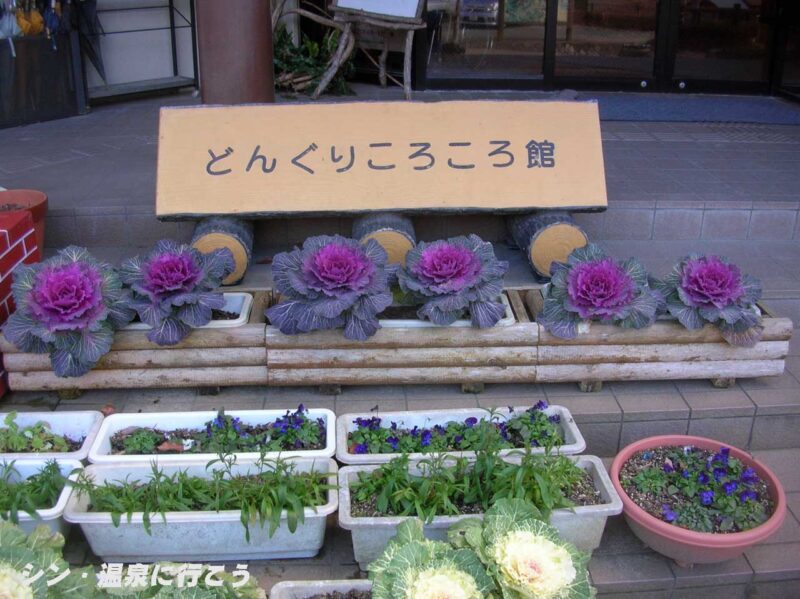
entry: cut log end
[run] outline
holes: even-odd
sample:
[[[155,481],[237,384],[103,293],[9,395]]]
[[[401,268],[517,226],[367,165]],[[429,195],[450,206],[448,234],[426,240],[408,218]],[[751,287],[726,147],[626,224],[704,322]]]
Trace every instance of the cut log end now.
[[[406,259],[406,254],[412,249],[414,245],[413,241],[398,231],[384,230],[371,233],[358,240],[363,243],[369,239],[373,239],[379,243],[388,254],[388,263],[405,265]]]
[[[589,242],[586,234],[576,225],[569,223],[561,223],[549,227],[544,230],[531,242],[529,250],[529,260],[538,274],[549,277],[551,267],[554,262],[565,262],[570,254],[576,249],[584,246]]]
[[[210,233],[201,236],[192,242],[192,246],[202,253],[209,253],[217,249],[226,248],[230,250],[233,255],[235,264],[235,269],[228,277],[223,280],[223,285],[235,284],[243,278],[248,264],[248,255],[245,246],[238,240],[224,233]]]
[[[416,242],[415,231],[411,219],[403,215],[394,213],[377,213],[359,217],[353,224],[353,237],[363,243],[371,238],[380,244],[388,254],[388,263],[405,265],[406,254],[413,248]]]

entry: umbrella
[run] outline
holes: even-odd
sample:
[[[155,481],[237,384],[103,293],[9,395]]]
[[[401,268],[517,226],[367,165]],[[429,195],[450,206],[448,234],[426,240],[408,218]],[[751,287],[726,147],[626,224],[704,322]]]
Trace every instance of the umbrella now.
[[[11,38],[21,34],[21,30],[18,25],[14,10],[14,3],[12,2],[5,10],[0,18],[0,39],[5,38]]]
[[[98,39],[104,32],[97,13],[97,0],[81,0],[76,3],[76,7],[79,35],[80,33],[80,44],[83,51],[104,81],[106,81],[104,65],[100,44]]]
[[[59,30],[61,18],[56,10],[56,0],[51,0],[50,5],[45,10],[43,15],[45,27],[49,36],[55,33]]]

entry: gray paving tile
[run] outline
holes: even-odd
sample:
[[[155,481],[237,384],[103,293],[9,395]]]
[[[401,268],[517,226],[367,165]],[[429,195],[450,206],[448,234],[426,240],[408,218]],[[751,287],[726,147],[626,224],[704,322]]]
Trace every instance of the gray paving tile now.
[[[683,396],[686,402],[691,409],[691,415],[692,419],[726,416],[752,416],[755,412],[755,406],[748,396],[740,389],[732,388],[721,392],[694,393],[684,392]]]
[[[738,382],[744,390],[748,391],[752,390],[771,389],[796,389],[800,394],[800,383],[790,372],[786,372],[777,376],[753,378],[749,379],[742,379]]]
[[[753,419],[750,417],[729,418],[717,417],[696,420],[692,419],[689,424],[689,434],[711,438],[727,444],[742,448],[748,448]]]
[[[800,461],[800,449],[794,448],[789,449],[767,450],[756,450],[752,452],[755,458],[767,465],[775,474],[778,477],[787,493],[800,492],[800,470],[797,466]]]
[[[407,399],[407,405],[409,410],[423,410],[446,409],[466,409],[478,407],[478,401],[475,394],[465,394],[465,397],[433,398]]]
[[[679,420],[626,421],[623,422],[620,440],[620,449],[634,442],[647,437],[662,435],[678,434],[683,435],[687,434],[689,425],[688,419],[683,419]]]
[[[676,588],[672,593],[670,599],[745,599],[753,596],[748,594],[749,590],[748,584],[731,585],[725,584],[725,585],[706,587]]]
[[[667,559],[654,553],[647,554],[598,554],[593,557],[589,564],[589,570],[594,584],[600,592],[638,592],[668,589],[673,589],[675,579],[669,567]]]
[[[665,395],[675,393],[678,389],[673,381],[616,381],[608,384],[611,391],[619,398],[623,395],[658,394]]]
[[[637,395],[631,394],[617,395],[617,401],[623,412],[623,420],[627,421],[679,419],[683,418],[688,420],[690,413],[690,409],[676,388],[673,393],[666,394],[662,393]]]
[[[757,416],[754,420],[751,442],[751,450],[772,449],[783,449],[800,447],[800,415],[776,415],[774,416]]]
[[[779,544],[758,545],[746,551],[745,555],[755,573],[754,582],[770,581],[800,578],[800,543],[783,543]]]
[[[771,582],[760,582],[751,586],[748,590],[748,599],[791,599],[800,595],[800,578],[788,580]]]
[[[564,395],[548,397],[548,403],[555,405],[562,405],[569,409],[577,423],[614,422],[620,421],[622,417],[622,412],[614,396],[604,395],[582,394],[570,396]]]
[[[579,424],[579,429],[585,440],[587,446],[584,453],[603,457],[616,455],[619,448],[619,437],[621,429],[621,423],[595,422]]]
[[[407,409],[406,399],[397,399],[381,398],[369,401],[361,400],[350,400],[337,398],[335,403],[336,407],[335,413],[340,414],[358,412],[368,412],[373,411],[377,413],[389,411],[401,411]]]
[[[695,564],[689,568],[681,567],[671,561],[670,566],[675,577],[675,588],[680,588],[719,585],[744,584],[749,583],[753,576],[753,570],[743,555],[731,560],[714,564]]]
[[[748,230],[750,218],[750,212],[746,210],[716,210],[712,211],[706,210],[704,216],[702,231],[702,239],[746,239],[748,234]]]
[[[653,228],[653,239],[699,239],[701,234],[701,230],[703,219],[703,210],[660,210],[656,212]]]
[[[789,414],[796,414],[800,413],[800,389],[789,388],[787,389],[778,389],[748,390],[747,394],[756,406],[756,415],[762,415]]]
[[[645,209],[633,209],[629,210],[618,210],[606,217],[604,236],[605,239],[649,239],[652,237],[653,221],[653,211]]]
[[[595,554],[628,554],[646,552],[650,551],[644,543],[635,536],[628,526],[623,516],[619,515],[608,518],[603,534],[600,546],[595,552]]]
[[[755,210],[752,212],[748,237],[751,239],[792,239],[794,231],[797,214],[797,210]]]

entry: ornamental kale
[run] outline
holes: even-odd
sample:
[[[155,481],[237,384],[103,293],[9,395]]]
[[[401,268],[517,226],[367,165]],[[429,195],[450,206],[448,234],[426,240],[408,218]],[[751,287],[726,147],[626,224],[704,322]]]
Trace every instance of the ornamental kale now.
[[[59,377],[78,377],[88,372],[111,347],[115,330],[124,326],[132,320],[134,313],[128,306],[129,294],[123,287],[119,277],[110,265],[98,261],[84,248],[71,246],[62,250],[55,256],[41,263],[29,266],[20,263],[15,270],[12,288],[17,309],[9,318],[3,329],[6,338],[23,352],[49,353],[53,371]]]
[[[559,416],[545,412],[548,407],[547,402],[541,401],[529,409],[515,411],[510,407],[507,415],[487,410],[487,417],[480,420],[470,417],[461,422],[452,421],[427,427],[407,428],[393,421],[387,426],[380,426],[383,421],[380,417],[358,418],[352,422],[358,427],[348,435],[348,445],[350,453],[361,454],[404,453],[433,453],[447,451],[499,450],[532,447],[541,447],[547,450],[565,444]]]
[[[423,533],[423,523],[417,519],[409,519],[398,525],[396,533],[382,553],[368,568],[370,578],[372,582],[372,598],[377,599],[428,599],[438,597],[457,597],[461,599],[482,599],[495,590],[495,586],[475,552],[469,548],[454,549],[447,542],[427,540]]]
[[[582,599],[594,596],[594,592],[589,583],[587,567],[590,555],[579,552],[571,543],[561,539],[557,530],[542,520],[542,515],[534,505],[518,499],[500,499],[488,510],[482,520],[470,518],[451,526],[448,532],[448,540],[456,548],[469,548],[475,552],[506,599]]]
[[[369,240],[363,245],[355,240],[336,235],[307,238],[301,249],[279,253],[274,257],[272,266],[275,285],[282,298],[280,303],[267,309],[266,314],[272,324],[276,326],[285,334],[293,334],[344,327],[344,335],[349,339],[363,341],[375,334],[380,327],[377,315],[392,303],[392,296],[389,290],[386,251],[374,240]]]
[[[637,453],[623,465],[620,475],[622,487],[633,501],[652,516],[680,527],[700,532],[717,533],[739,532],[753,528],[767,520],[773,509],[765,483],[752,468],[730,455],[730,449],[722,446],[718,452],[687,446],[683,447],[663,447]]]
[[[204,326],[212,319],[212,309],[222,309],[224,305],[223,293],[214,291],[235,268],[232,254],[229,249],[224,248],[205,254],[187,245],[170,240],[160,240],[148,255],[126,260],[121,266],[120,275],[124,283],[132,288],[133,296],[130,306],[138,313],[140,320],[151,327],[146,336],[149,340],[159,345],[175,345],[188,335],[193,328]]]
[[[649,288],[647,274],[641,263],[632,257],[621,263],[607,256],[597,244],[589,244],[584,247],[576,249],[570,254],[566,263],[553,263],[551,282],[543,288],[544,303],[542,312],[537,316],[537,320],[549,332],[558,337],[568,339],[574,338],[579,332],[580,325],[592,320],[615,324],[624,328],[642,328],[652,325],[655,320],[661,296]]]
[[[652,279],[651,284],[663,297],[666,311],[688,329],[698,329],[709,323],[718,327],[724,339],[732,345],[751,347],[760,340],[763,330],[760,314],[755,305],[762,293],[760,281],[748,275],[742,275],[737,266],[718,256],[703,256],[691,254],[680,261],[662,281]]]
[[[493,326],[505,315],[505,307],[499,299],[503,289],[503,278],[508,268],[508,262],[497,260],[491,243],[485,242],[475,235],[427,243],[421,242],[407,253],[405,267],[398,272],[398,280],[401,290],[424,302],[417,312],[420,319],[427,319],[438,325],[450,325],[468,311],[473,326],[484,328]]]

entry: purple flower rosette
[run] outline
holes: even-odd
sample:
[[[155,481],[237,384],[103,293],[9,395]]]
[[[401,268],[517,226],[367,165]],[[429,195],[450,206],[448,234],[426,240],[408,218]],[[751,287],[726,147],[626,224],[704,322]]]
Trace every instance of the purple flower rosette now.
[[[647,272],[639,261],[633,258],[620,262],[606,255],[597,244],[589,244],[573,251],[565,263],[553,263],[551,281],[543,290],[544,304],[536,320],[550,333],[561,338],[570,339],[577,336],[579,323],[589,321],[597,321],[627,328],[639,329],[652,325],[656,317],[661,297],[649,287]]]
[[[206,325],[212,319],[212,310],[224,308],[224,295],[216,290],[235,267],[231,251],[225,247],[208,253],[202,253],[188,245],[169,240],[160,240],[148,255],[134,257],[123,262],[120,268],[120,277],[133,291],[130,307],[136,311],[143,322],[151,327],[146,336],[149,340],[162,346],[175,345],[188,335],[192,329]]]
[[[345,338],[363,341],[374,335],[380,327],[377,316],[393,302],[389,288],[389,275],[386,252],[374,239],[363,243],[337,235],[310,237],[304,242],[303,247],[277,254],[272,265],[275,287],[282,297],[282,301],[266,310],[266,317],[284,333],[292,335],[317,330],[344,328]]]
[[[129,292],[125,290],[119,277],[110,265],[96,260],[84,247],[69,246],[42,263],[31,265],[20,264],[15,268],[12,290],[17,308],[2,328],[6,338],[23,352],[49,353],[54,374],[61,377],[76,377],[87,373],[112,346],[114,331],[128,324],[135,315],[128,305]]]
[[[682,259],[663,280],[651,279],[651,284],[662,297],[662,308],[688,329],[698,329],[709,323],[718,327],[724,339],[732,345],[751,347],[759,341],[763,332],[760,315],[755,306],[762,293],[761,283],[751,276],[742,274],[737,266],[724,258],[712,255],[706,256],[692,254]]]
[[[505,314],[505,306],[499,299],[503,289],[503,278],[508,268],[508,263],[497,259],[492,245],[474,234],[429,243],[420,242],[406,254],[406,266],[398,272],[398,282],[401,289],[422,303],[417,312],[418,318],[427,319],[438,325],[450,325],[469,311],[472,325],[481,328],[494,326]]]

